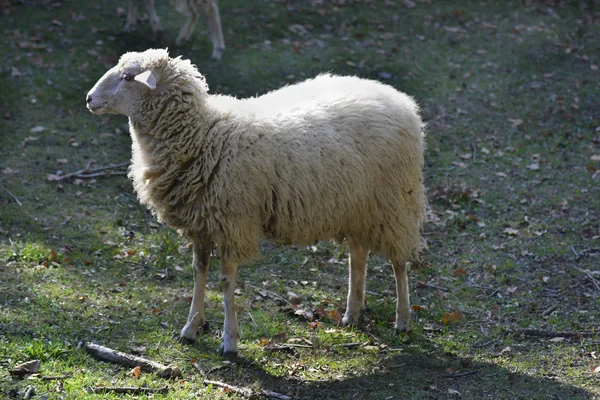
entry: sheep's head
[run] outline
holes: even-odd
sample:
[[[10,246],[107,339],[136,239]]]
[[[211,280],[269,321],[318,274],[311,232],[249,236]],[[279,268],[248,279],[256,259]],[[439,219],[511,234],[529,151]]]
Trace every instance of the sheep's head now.
[[[113,113],[126,115],[130,117],[138,111],[140,101],[151,94],[160,82],[163,68],[169,63],[168,51],[161,49],[151,49],[144,52],[132,52],[124,54],[120,59],[118,64],[107,72],[104,75],[88,93],[86,100],[88,109],[95,114]]]

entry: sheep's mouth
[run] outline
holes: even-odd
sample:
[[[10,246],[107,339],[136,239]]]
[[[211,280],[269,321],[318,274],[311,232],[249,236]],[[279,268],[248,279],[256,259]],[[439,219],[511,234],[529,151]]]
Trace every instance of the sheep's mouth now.
[[[92,113],[97,114],[102,113],[102,111],[104,108],[106,104],[103,104],[95,106],[88,104],[87,107]]]

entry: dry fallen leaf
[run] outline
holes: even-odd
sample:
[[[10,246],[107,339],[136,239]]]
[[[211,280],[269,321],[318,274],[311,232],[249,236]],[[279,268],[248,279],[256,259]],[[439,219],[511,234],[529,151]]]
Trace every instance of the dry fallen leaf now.
[[[31,128],[30,132],[33,133],[38,133],[43,131],[47,129],[46,127],[42,126],[36,126],[32,128]]]
[[[520,119],[514,119],[508,118],[507,120],[511,123],[511,127],[514,128],[516,128],[522,124],[524,122]]]
[[[324,325],[323,324],[323,323],[319,321],[316,321],[308,323],[308,327],[312,329],[316,329]]]
[[[507,228],[502,232],[510,236],[515,236],[519,234],[519,229]]]
[[[132,375],[137,379],[139,379],[141,375],[141,367],[139,366],[137,366],[131,370],[130,373]]]

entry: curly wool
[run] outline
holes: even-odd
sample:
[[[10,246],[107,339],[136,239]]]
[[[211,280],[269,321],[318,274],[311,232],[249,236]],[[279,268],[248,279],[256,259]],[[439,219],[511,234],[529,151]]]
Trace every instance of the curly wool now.
[[[165,50],[152,50],[132,56],[124,55],[119,63],[133,62],[161,70],[161,78],[156,89],[140,100],[140,117],[130,120],[133,143],[132,168],[130,174],[139,197],[162,221],[189,238],[203,236],[215,243],[220,258],[239,263],[247,262],[259,254],[259,240],[261,236],[284,243],[307,244],[329,239],[341,240],[350,234],[373,251],[380,253],[397,262],[417,260],[421,245],[420,228],[425,216],[426,201],[422,178],[424,135],[418,107],[410,97],[376,81],[325,74],[304,82],[277,90],[256,98],[238,99],[229,96],[209,95],[205,80],[188,60],[169,59]]]

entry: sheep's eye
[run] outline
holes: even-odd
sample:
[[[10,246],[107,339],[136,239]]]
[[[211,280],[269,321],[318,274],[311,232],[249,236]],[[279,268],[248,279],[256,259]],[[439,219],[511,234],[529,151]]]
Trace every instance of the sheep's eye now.
[[[128,73],[125,73],[122,75],[122,79],[127,80],[125,81],[130,81],[134,79],[134,76]]]

